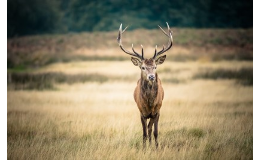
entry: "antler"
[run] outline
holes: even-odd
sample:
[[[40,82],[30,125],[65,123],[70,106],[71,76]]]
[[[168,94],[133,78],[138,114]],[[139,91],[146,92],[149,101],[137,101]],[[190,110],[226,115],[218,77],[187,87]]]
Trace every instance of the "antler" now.
[[[122,39],[122,34],[124,33],[128,26],[122,31],[122,23],[119,28],[119,33],[117,39],[119,45],[122,50],[126,53],[130,55],[141,59],[142,60],[144,60],[143,53],[143,47],[141,44],[142,50],[142,55],[141,55],[134,50],[133,45],[132,43],[132,49],[133,53],[128,51],[127,50],[123,48],[122,41],[121,37]]]
[[[168,33],[165,32],[167,31],[165,31],[158,25],[159,27],[162,31],[169,39],[167,47],[165,48],[164,44],[163,47],[163,49],[161,51],[157,52],[157,46],[156,44],[155,51],[153,58],[154,59],[158,56],[169,50],[172,46],[173,43],[172,32],[170,29],[170,28],[167,22],[166,22],[168,30]]]

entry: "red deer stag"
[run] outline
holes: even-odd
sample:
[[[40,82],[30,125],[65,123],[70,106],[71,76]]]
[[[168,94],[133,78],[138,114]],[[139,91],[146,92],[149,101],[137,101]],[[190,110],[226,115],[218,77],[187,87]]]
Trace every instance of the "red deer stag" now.
[[[172,46],[173,42],[172,33],[167,22],[166,22],[168,29],[168,33],[159,26],[162,31],[169,39],[167,47],[163,46],[162,50],[157,52],[157,45],[155,48],[155,52],[153,57],[149,59],[144,58],[143,46],[141,44],[142,50],[142,54],[137,53],[134,49],[132,44],[132,52],[125,49],[122,44],[122,35],[126,29],[122,30],[122,24],[120,25],[119,32],[117,40],[121,49],[126,53],[132,56],[131,60],[135,66],[139,66],[141,70],[141,77],[138,81],[134,93],[134,98],[140,112],[142,125],[143,129],[143,146],[146,147],[147,131],[148,127],[148,138],[151,145],[151,138],[152,126],[154,125],[154,132],[155,144],[158,148],[158,143],[157,139],[158,135],[158,123],[160,114],[160,110],[164,96],[164,91],[162,87],[161,82],[156,71],[157,66],[163,63],[167,55],[162,56],[158,58],[157,57],[169,50]],[[151,118],[150,119],[149,123],[147,127],[147,119]]]

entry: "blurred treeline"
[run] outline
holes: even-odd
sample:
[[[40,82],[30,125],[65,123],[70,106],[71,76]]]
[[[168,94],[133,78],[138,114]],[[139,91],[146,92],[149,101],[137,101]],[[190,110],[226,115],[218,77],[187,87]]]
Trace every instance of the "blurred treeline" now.
[[[10,37],[26,35],[49,33],[62,33],[88,31],[109,31],[118,29],[120,23],[124,23],[126,25],[131,25],[130,29],[141,28],[151,29],[156,28],[158,24],[164,25],[167,20],[172,27],[185,27],[208,28],[249,28],[253,26],[253,0],[151,0],[147,1],[139,0],[128,0],[124,1],[120,0],[7,0],[7,25],[8,29],[7,36]]]

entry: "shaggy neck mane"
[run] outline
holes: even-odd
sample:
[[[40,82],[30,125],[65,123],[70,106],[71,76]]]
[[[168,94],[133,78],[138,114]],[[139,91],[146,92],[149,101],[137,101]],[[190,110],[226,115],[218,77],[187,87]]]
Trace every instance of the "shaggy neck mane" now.
[[[148,103],[150,108],[151,106],[152,108],[155,98],[157,97],[158,89],[158,77],[156,72],[155,76],[156,76],[154,83],[153,81],[152,83],[143,78],[143,76],[141,76],[141,94],[142,98],[146,100]]]

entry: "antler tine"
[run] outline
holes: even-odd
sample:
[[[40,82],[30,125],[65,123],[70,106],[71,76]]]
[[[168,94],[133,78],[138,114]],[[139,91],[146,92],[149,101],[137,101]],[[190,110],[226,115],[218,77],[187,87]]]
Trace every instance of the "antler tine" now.
[[[173,43],[172,32],[170,29],[170,28],[167,22],[166,22],[168,30],[168,33],[165,32],[167,31],[164,31],[158,24],[159,27],[166,36],[169,37],[168,45],[165,49],[165,47],[163,44],[163,49],[160,51],[154,54],[153,60],[154,59],[158,56],[169,50],[172,46]]]
[[[133,43],[132,45],[132,49],[134,53],[131,52],[125,49],[124,48],[122,44],[122,35],[126,30],[128,26],[122,31],[122,22],[119,28],[119,31],[117,39],[119,45],[122,50],[126,53],[130,55],[141,59],[141,60],[145,59],[143,57],[143,48],[142,51],[142,56],[136,52],[135,51],[133,47]]]
[[[122,35],[128,27],[129,26],[125,27],[126,28],[122,31]]]
[[[132,50],[139,58],[140,55],[134,50],[133,43],[132,45]],[[142,54],[141,59],[143,59],[143,47],[142,50]]]
[[[144,57],[143,54],[144,56],[143,46],[141,43],[142,51],[142,59],[144,59]]]
[[[172,31],[171,31],[169,26],[167,22],[166,22],[169,34],[171,42],[173,42],[172,33]]]
[[[157,54],[157,44],[155,47],[155,52],[153,58],[154,60]]]
[[[166,36],[169,36],[159,25],[158,26],[161,30]]]
[[[164,51],[165,46],[164,44],[162,50],[161,50],[158,52],[156,51],[157,49],[157,45],[156,45],[155,53],[153,57],[154,60],[159,54],[157,53],[161,53],[163,51]]]
[[[166,22],[168,30],[170,30],[170,28],[168,24],[168,22]]]
[[[119,28],[119,31],[117,39],[119,46],[121,45],[121,38],[122,32],[121,34],[122,26],[122,22]]]

